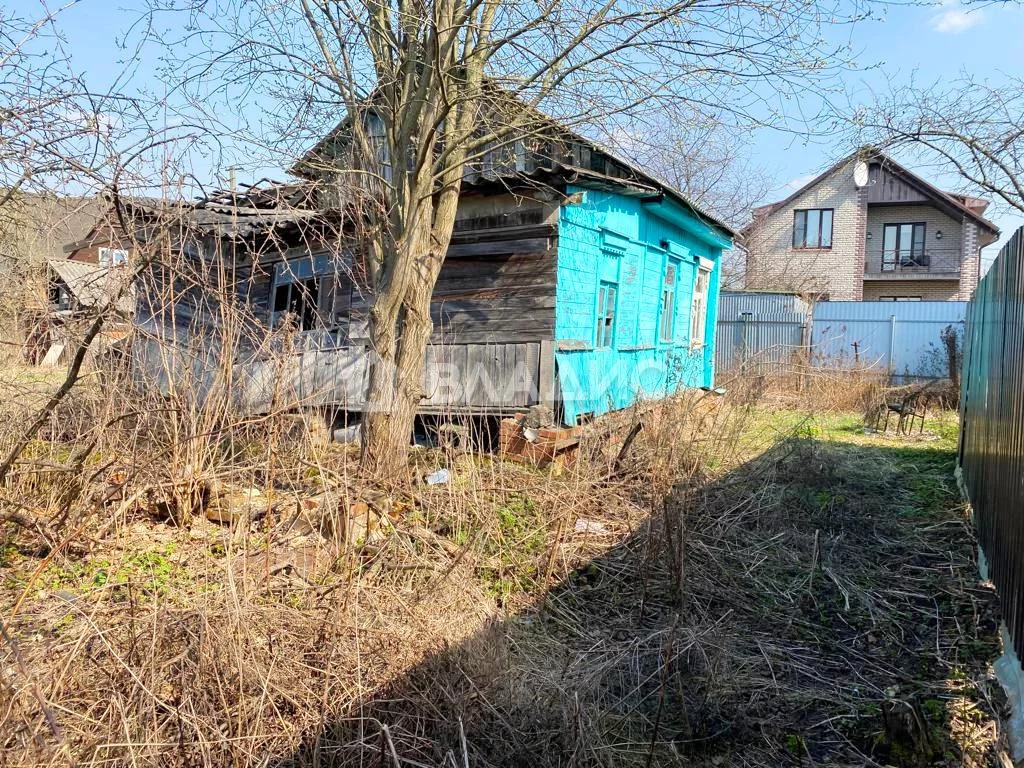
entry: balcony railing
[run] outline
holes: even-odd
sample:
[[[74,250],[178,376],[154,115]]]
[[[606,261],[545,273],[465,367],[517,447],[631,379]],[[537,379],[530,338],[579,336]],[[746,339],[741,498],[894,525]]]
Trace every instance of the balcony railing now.
[[[922,251],[905,249],[896,250],[878,249],[871,250],[869,246],[865,263],[865,274],[870,275],[907,274],[938,275],[942,274],[953,275],[960,274],[962,254],[960,247],[942,248],[926,248]]]

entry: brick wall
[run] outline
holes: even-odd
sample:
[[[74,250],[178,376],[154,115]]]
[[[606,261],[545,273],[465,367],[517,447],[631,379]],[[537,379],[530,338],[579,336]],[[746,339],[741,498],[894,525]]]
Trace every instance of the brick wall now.
[[[887,205],[867,206],[867,188],[857,189],[852,180],[853,164],[839,169],[780,209],[755,222],[747,238],[748,255],[746,289],[786,291],[807,294],[827,294],[831,300],[875,300],[882,295],[919,295],[926,299],[943,300],[968,300],[978,283],[980,266],[977,226],[972,222],[952,217],[929,204]],[[864,273],[880,273],[884,224],[926,223],[925,243],[935,267],[945,260],[961,259],[961,282],[940,280],[902,281],[887,284],[864,280]],[[810,208],[834,208],[833,241],[830,249],[796,249],[792,247],[794,210]],[[943,238],[935,238],[940,230]]]
[[[864,196],[853,184],[853,163],[838,169],[812,188],[755,224],[747,239],[747,246],[749,251],[746,288],[750,289],[825,294],[832,300],[857,300],[861,298],[863,262],[863,239],[864,223],[858,198]],[[794,210],[810,208],[830,208],[834,209],[832,247],[827,249],[796,249],[792,248]]]
[[[932,254],[932,265],[937,266],[945,259],[959,258],[962,246],[961,239],[963,226],[961,220],[953,218],[928,204],[913,204],[911,205],[876,206],[868,209],[867,216],[867,231],[871,236],[867,249],[867,271],[876,273],[881,271],[881,262],[885,224],[900,224],[925,223],[925,249]],[[936,239],[938,231],[942,231],[942,239]]]
[[[868,280],[864,284],[863,301],[876,301],[883,297],[904,297],[915,296],[925,300],[943,301],[960,300],[960,291],[958,282],[954,280],[909,280],[875,281]]]
[[[867,187],[857,188],[856,196],[855,235],[856,261],[858,273],[855,298],[863,301],[863,278],[865,270],[866,248],[867,244],[866,237],[868,222],[868,209],[867,205],[868,195]]]
[[[972,221],[965,221],[962,228],[961,243],[963,255],[959,294],[958,299],[966,301],[971,299],[980,279],[980,248],[978,242],[978,226]]]

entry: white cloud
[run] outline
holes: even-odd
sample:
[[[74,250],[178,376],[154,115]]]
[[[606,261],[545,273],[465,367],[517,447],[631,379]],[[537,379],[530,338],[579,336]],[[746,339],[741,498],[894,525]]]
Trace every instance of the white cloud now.
[[[787,182],[784,186],[784,190],[791,192],[798,190],[816,178],[816,174],[807,174],[805,175],[799,176]]]
[[[932,29],[943,34],[959,34],[977,25],[983,18],[980,10],[969,11],[963,8],[959,0],[945,0],[942,4],[942,10],[931,18]]]
[[[66,122],[88,132],[109,135],[120,123],[116,117],[103,112],[96,112],[90,111],[76,105],[70,105],[59,108],[57,115]]]

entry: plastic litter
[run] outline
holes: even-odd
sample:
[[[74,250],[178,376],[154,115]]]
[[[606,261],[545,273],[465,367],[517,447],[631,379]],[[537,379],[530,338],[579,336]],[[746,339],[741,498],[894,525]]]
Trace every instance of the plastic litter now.
[[[576,520],[574,531],[581,534],[600,535],[608,535],[609,531],[602,523],[581,518]]]
[[[445,484],[449,482],[451,478],[451,473],[447,468],[443,468],[427,475],[424,479],[428,485],[432,485]]]

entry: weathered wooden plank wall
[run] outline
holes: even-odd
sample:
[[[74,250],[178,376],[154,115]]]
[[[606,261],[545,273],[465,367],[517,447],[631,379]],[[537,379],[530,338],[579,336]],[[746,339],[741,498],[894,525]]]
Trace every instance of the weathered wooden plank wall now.
[[[268,328],[276,267],[284,260],[309,258],[308,248],[265,253],[257,261],[234,254],[227,274],[200,260],[184,259],[154,271],[140,318],[144,331],[139,337],[136,370],[139,379],[156,383],[162,393],[190,390],[201,398],[230,386],[233,405],[243,412],[262,412],[281,402],[296,406],[331,406],[355,410],[365,409],[369,361],[368,317],[372,296],[354,277],[351,259],[335,259],[333,270],[321,278],[317,302],[326,328],[297,334],[288,342]],[[554,337],[557,234],[557,204],[530,205],[511,195],[471,197],[460,210],[461,216],[435,290],[431,310],[434,329],[425,364],[423,409],[427,411],[466,410],[478,412],[502,412],[540,402],[542,390],[550,403],[553,379],[551,341]],[[213,352],[225,333],[239,335],[235,363],[227,369]],[[221,296],[235,297],[230,328],[226,328]],[[296,346],[290,353],[282,348],[287,342]]]
[[[307,407],[328,407],[356,411],[365,410],[368,377],[369,349],[363,346],[338,346],[250,359],[224,367],[215,349],[151,335],[138,336],[134,358],[136,379],[164,394],[198,406],[216,397],[224,397],[238,413],[250,414]],[[540,402],[542,393],[540,377],[541,342],[528,343],[431,345],[428,349],[423,378],[422,413],[505,413]]]

